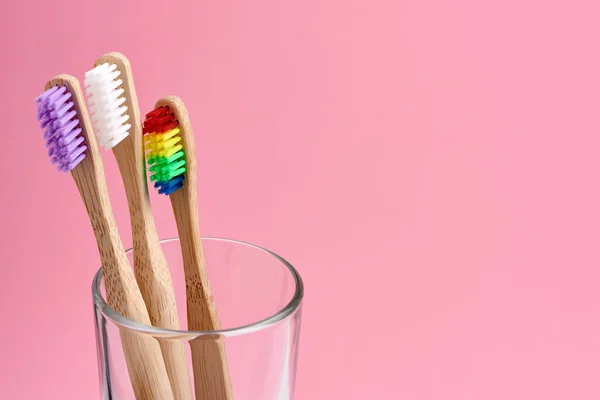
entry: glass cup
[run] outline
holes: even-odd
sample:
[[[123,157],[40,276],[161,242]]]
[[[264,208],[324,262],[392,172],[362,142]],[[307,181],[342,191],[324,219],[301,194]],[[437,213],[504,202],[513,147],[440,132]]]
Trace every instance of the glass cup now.
[[[160,242],[171,272],[181,327],[179,331],[158,328],[137,323],[117,313],[106,302],[101,268],[96,274],[92,288],[95,316],[101,399],[122,400],[135,400],[121,343],[121,336],[125,331],[130,334],[142,335],[155,340],[183,344],[186,353],[192,385],[194,381],[192,369],[190,345],[197,345],[199,340],[210,346],[212,341],[223,340],[234,400],[294,400],[294,392],[303,292],[303,283],[298,273],[291,264],[276,254],[257,246],[233,240],[213,238],[203,238],[204,255],[221,327],[219,331],[187,331],[185,282],[180,244],[178,239],[168,239]],[[129,249],[127,256],[133,266],[133,253]]]

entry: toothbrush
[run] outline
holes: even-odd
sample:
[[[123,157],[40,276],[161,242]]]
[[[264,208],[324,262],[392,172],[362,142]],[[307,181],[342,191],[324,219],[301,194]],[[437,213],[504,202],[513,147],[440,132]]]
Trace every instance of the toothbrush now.
[[[206,271],[199,228],[196,183],[196,166],[193,134],[187,111],[180,98],[173,96],[168,96],[158,100],[153,111],[146,115],[143,132],[150,178],[158,192],[169,196],[175,217],[182,250],[186,287],[188,329],[198,331],[218,330],[220,326]],[[232,400],[233,396],[226,358],[223,339],[215,335],[214,341],[201,338],[191,341],[196,400]]]
[[[37,115],[41,128],[45,129],[44,137],[52,163],[57,164],[59,170],[66,172],[70,171],[79,191],[89,216],[95,235],[101,259],[107,298],[109,305],[124,316],[143,324],[149,324],[150,320],[118,234],[106,186],[103,167],[93,135],[91,122],[84,104],[84,97],[77,79],[69,75],[58,75],[46,84],[46,91],[36,99]],[[127,366],[136,400],[173,399],[172,392],[158,342],[149,336],[122,329],[121,338]]]
[[[180,326],[170,272],[160,244],[150,206],[145,172],[140,113],[129,60],[122,54],[114,52],[100,57],[95,64],[95,68],[86,73],[85,84],[93,122],[98,141],[107,150],[112,148],[121,173],[128,201],[133,238],[134,272],[147,308],[152,325],[163,328],[178,330]],[[193,400],[193,395],[188,367],[183,343],[173,341],[159,340],[175,400]]]

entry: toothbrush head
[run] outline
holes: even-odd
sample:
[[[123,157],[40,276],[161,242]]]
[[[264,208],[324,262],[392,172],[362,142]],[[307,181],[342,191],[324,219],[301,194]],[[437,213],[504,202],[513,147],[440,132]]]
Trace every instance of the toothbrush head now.
[[[67,172],[73,169],[85,158],[87,148],[72,94],[66,86],[54,85],[35,99],[35,103],[37,110],[37,118],[43,131],[43,136],[51,162],[56,165],[59,171]]]
[[[112,148],[128,136],[132,125],[131,125],[128,107],[124,104],[127,100],[125,90],[123,87],[123,81],[120,77],[122,72],[116,64],[105,62],[86,72],[84,82],[90,113],[99,144],[107,150]]]
[[[174,114],[168,106],[160,106],[147,114],[143,126],[144,142],[146,154],[148,169],[150,173],[150,180],[154,182],[154,186],[160,194],[169,195],[183,186],[186,169],[186,157],[183,145],[179,123]]]

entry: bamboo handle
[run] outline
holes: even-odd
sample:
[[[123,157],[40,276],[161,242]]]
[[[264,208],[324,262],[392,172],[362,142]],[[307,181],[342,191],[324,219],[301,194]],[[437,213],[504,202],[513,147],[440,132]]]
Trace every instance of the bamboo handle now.
[[[197,331],[218,330],[220,326],[206,270],[202,247],[199,225],[197,197],[195,149],[193,134],[187,111],[182,101],[175,96],[167,96],[157,102],[155,107],[168,106],[178,119],[186,160],[186,171],[183,187],[172,193],[170,197],[181,245],[186,283],[188,329]],[[233,400],[233,396],[223,339],[215,334],[214,338],[203,337],[192,341],[191,344],[196,400]]]
[[[121,73],[119,78],[123,80],[123,86],[131,127],[129,135],[113,149],[124,184],[130,213],[133,241],[134,267],[135,276],[147,308],[152,325],[163,328],[179,330],[180,326],[171,275],[158,238],[150,204],[145,171],[142,135],[142,126],[135,88],[129,60],[121,53],[109,53],[96,60],[95,66],[105,63],[116,64]],[[159,339],[161,349],[175,400],[194,400],[184,343]]]
[[[46,89],[56,85],[66,86],[71,93],[80,121],[83,136],[88,147],[85,159],[72,170],[72,174],[88,213],[95,235],[101,259],[108,304],[118,312],[128,318],[144,324],[149,324],[150,320],[121,242],[114,219],[106,186],[103,168],[88,112],[84,104],[84,97],[77,79],[68,75],[59,75],[47,83]],[[137,400],[173,399],[173,396],[158,342],[151,337],[121,328],[121,338],[127,366],[135,395]]]
[[[197,214],[197,207],[192,207],[195,202],[185,195],[184,186],[170,195],[181,245],[185,273],[187,306],[188,329],[194,331],[218,330],[220,326],[205,267],[199,232],[190,216]],[[196,400],[232,400],[233,398],[223,339],[214,334],[214,337],[202,337],[190,342],[194,375]]]

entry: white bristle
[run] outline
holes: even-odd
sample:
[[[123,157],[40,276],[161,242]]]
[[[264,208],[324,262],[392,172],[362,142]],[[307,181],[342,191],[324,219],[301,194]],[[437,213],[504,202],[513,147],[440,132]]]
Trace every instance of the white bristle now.
[[[128,136],[131,126],[127,112],[128,108],[124,104],[126,100],[124,96],[124,90],[122,87],[122,79],[118,79],[121,73],[115,64],[103,63],[85,74],[85,83],[91,117],[97,137],[98,143],[106,149],[112,148]]]

